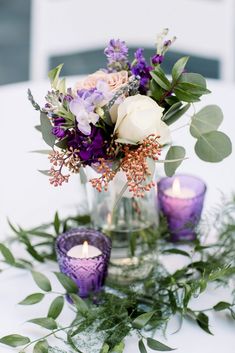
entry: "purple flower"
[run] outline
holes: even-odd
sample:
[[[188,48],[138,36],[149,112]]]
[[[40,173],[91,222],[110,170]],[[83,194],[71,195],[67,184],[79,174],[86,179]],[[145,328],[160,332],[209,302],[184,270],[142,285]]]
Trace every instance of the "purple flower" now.
[[[159,54],[155,54],[151,59],[153,65],[161,64],[163,62],[164,58],[164,56]]]
[[[52,130],[53,136],[54,134],[57,138],[61,139],[65,137],[66,135],[66,131],[62,128],[58,126],[56,126],[52,128]]]
[[[79,156],[81,160],[85,162],[86,165],[90,165],[97,162],[99,158],[107,158],[107,154],[106,151],[108,146],[106,137],[103,129],[91,125],[91,132],[89,136],[84,134],[77,130],[69,136],[68,141],[68,147],[72,147],[79,150]]]
[[[147,90],[148,90],[149,82],[151,78],[150,72],[153,68],[147,64],[145,57],[143,55],[143,50],[142,48],[138,48],[135,53],[135,59],[131,67],[131,72],[136,76],[140,77],[140,84],[139,89],[140,93],[145,94],[146,94]]]
[[[83,134],[87,135],[91,135],[91,124],[95,125],[99,119],[99,114],[95,113],[95,109],[104,99],[103,93],[96,88],[93,88],[89,90],[84,89],[77,92],[78,93],[77,97],[70,102],[69,106],[71,111],[76,117],[77,127]]]
[[[108,46],[105,48],[104,53],[106,56],[108,60],[108,67],[111,71],[114,70],[118,71],[122,70],[126,68],[128,64],[128,58],[127,60],[128,54],[128,48],[126,45],[125,41],[121,41],[120,39],[114,40],[116,39],[111,39]]]

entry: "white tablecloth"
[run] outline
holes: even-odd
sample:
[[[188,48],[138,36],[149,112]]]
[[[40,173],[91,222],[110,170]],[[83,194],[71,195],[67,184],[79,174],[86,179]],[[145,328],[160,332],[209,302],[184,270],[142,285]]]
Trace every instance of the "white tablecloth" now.
[[[63,215],[76,213],[76,204],[78,204],[78,184],[76,176],[72,177],[69,183],[58,189],[50,186],[47,178],[36,171],[40,169],[48,169],[49,164],[45,155],[34,154],[29,151],[47,148],[39,134],[33,127],[38,124],[39,120],[38,112],[34,111],[27,99],[27,87],[31,88],[36,100],[41,104],[48,88],[48,82],[29,82],[0,87],[1,123],[0,145],[1,149],[0,198],[0,241],[3,241],[9,232],[6,220],[6,216],[16,223],[28,227],[51,220],[56,209]],[[37,337],[43,330],[28,324],[24,321],[34,317],[41,317],[46,315],[46,305],[42,304],[25,308],[15,304],[30,293],[38,291],[29,274],[24,271],[10,269],[0,275],[0,336],[15,332]],[[170,335],[175,329],[170,330],[166,341],[170,346],[178,348],[177,353],[221,353],[222,349],[226,353],[234,353],[234,331],[235,325],[225,314],[217,315],[218,319],[211,313],[211,329],[215,335],[211,336],[203,332],[192,323],[185,322],[182,329],[178,334]],[[220,164],[210,164],[200,161],[193,153],[193,140],[184,129],[173,132],[174,143],[187,146],[187,154],[190,158],[182,164],[179,171],[201,176],[207,182],[208,190],[204,209],[208,210],[219,202],[221,192],[229,195],[234,189],[235,174],[234,153]],[[211,80],[209,86],[213,93],[204,97],[202,103],[197,104],[198,107],[208,104],[217,104],[221,106],[224,112],[225,118],[221,128],[235,143],[235,115],[233,106],[235,97],[235,86]],[[228,293],[224,288],[217,291],[209,291],[198,301],[191,304],[201,308],[209,307],[221,300],[228,300]],[[136,338],[132,338],[127,341],[125,352],[133,353],[137,351]],[[12,352],[14,350],[0,345],[0,353]],[[48,267],[41,264],[38,269],[45,272]],[[173,267],[178,265],[173,263]]]

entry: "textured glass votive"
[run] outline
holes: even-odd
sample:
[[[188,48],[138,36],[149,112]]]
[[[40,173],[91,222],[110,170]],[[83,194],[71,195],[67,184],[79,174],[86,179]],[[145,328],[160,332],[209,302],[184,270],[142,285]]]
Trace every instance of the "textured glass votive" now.
[[[188,240],[194,240],[196,237],[195,228],[198,223],[199,222],[203,206],[204,198],[206,190],[206,185],[202,180],[194,176],[188,175],[177,175],[175,176],[162,178],[158,183],[158,200],[160,209],[167,220],[168,226],[171,236],[170,240],[174,242]],[[176,195],[172,191],[173,181],[177,178],[180,186],[178,192]]]
[[[57,258],[61,272],[67,275],[74,280],[78,287],[78,293],[80,297],[87,297],[92,293],[97,293],[103,285],[107,274],[108,265],[111,249],[111,240],[102,233],[96,230],[84,228],[77,228],[60,235],[56,241],[56,250]],[[86,240],[89,244],[100,250],[101,254],[94,257],[89,257],[89,252],[86,258],[79,258],[70,256],[67,254],[70,249],[77,245],[82,245]]]

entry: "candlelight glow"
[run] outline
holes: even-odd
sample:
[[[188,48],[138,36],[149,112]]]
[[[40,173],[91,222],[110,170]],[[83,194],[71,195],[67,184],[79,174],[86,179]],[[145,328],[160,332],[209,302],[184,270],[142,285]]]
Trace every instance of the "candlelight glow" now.
[[[86,241],[84,241],[82,248],[82,255],[84,258],[88,258],[88,242]]]
[[[175,178],[173,182],[172,189],[173,195],[175,196],[179,196],[181,193],[181,189],[180,182],[178,178]]]

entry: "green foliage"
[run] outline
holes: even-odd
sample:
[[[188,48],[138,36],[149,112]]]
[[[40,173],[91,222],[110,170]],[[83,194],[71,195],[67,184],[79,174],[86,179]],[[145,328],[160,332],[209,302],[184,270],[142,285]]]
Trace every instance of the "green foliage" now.
[[[18,303],[21,305],[31,305],[39,303],[43,299],[45,295],[42,293],[34,293],[30,295],[29,295],[23,300],[20,302]]]
[[[0,251],[6,262],[7,263],[10,265],[13,265],[15,263],[15,259],[12,253],[4,244],[0,243]]]
[[[167,125],[171,125],[172,124],[176,121],[183,115],[187,112],[190,107],[190,104],[186,104],[183,106],[181,102],[176,102],[178,103],[174,103],[167,111],[164,115],[162,119]]]
[[[152,333],[165,328],[172,315],[179,314],[181,322],[189,317],[206,333],[211,334],[209,319],[204,310],[191,310],[191,299],[200,295],[207,287],[208,283],[212,282],[216,285],[227,285],[235,275],[235,198],[220,206],[208,224],[201,226],[198,238],[194,243],[192,242],[189,251],[182,250],[180,246],[172,248],[162,238],[166,231],[162,223],[161,240],[157,241],[158,250],[162,256],[184,256],[188,258],[188,264],[178,269],[173,273],[168,273],[161,263],[156,263],[153,270],[143,282],[134,282],[130,285],[121,285],[107,280],[105,289],[100,295],[96,294],[94,301],[100,305],[93,304],[92,297],[85,301],[72,292],[78,289],[71,279],[62,274],[57,274],[57,280],[66,288],[66,293],[56,294],[52,291],[48,294],[44,289],[49,289],[47,280],[39,275],[35,276],[39,285],[46,293],[34,293],[25,298],[22,303],[27,305],[35,303],[44,295],[50,295],[55,295],[54,299],[48,308],[48,317],[32,319],[31,322],[49,330],[48,336],[55,334],[60,340],[66,333],[68,347],[68,351],[85,352],[81,339],[82,335],[88,342],[91,332],[100,339],[100,345],[89,350],[93,353],[109,353],[113,352],[120,353],[124,350],[123,340],[131,334],[136,333],[141,337],[138,344],[140,353],[146,353],[148,348],[157,351],[169,351],[174,349],[153,338]],[[64,295],[68,293],[75,304],[71,307],[76,317],[67,327],[63,327],[54,320],[63,313]],[[210,224],[217,227],[218,239],[214,244],[207,245],[201,242],[200,234],[206,235],[206,229],[210,228]],[[230,303],[222,301],[208,309],[216,312],[225,310],[235,321],[234,300]],[[25,337],[13,340],[14,335],[1,338],[0,343],[15,345],[31,345],[29,338]],[[29,231],[50,241],[53,236],[46,226],[33,228]],[[48,345],[41,336],[34,347],[35,353],[47,353]],[[67,220],[63,220],[60,225],[62,229]],[[53,221],[49,226],[54,230]],[[14,232],[19,230],[11,225]],[[50,348],[53,353],[59,350]],[[47,247],[53,246],[51,241]]]
[[[77,285],[76,285],[74,281],[64,274],[59,272],[54,272],[54,273],[61,284],[65,289],[67,293],[77,293],[78,291]]]
[[[20,335],[16,334],[13,334],[5,336],[0,339],[0,343],[13,347],[16,347],[24,345],[30,342],[30,339],[27,337]]]
[[[230,155],[232,151],[232,145],[230,140],[228,136],[222,132],[218,131],[212,131],[201,135],[198,139],[195,145],[195,151],[199,158],[207,162],[219,162]]]
[[[193,137],[198,138],[203,134],[214,131],[216,131],[221,124],[223,120],[223,114],[221,108],[216,105],[208,105],[195,114],[192,118],[191,124],[190,127],[190,132]]]
[[[34,353],[48,353],[49,346],[47,341],[46,340],[42,340],[38,342],[37,342],[34,347],[33,352]]]
[[[52,125],[46,113],[42,112],[40,114],[40,118],[41,130],[42,136],[46,144],[47,144],[51,147],[53,147],[55,143],[56,139],[55,135],[52,134]]]
[[[54,319],[49,317],[50,318],[37,318],[29,320],[28,322],[38,325],[49,330],[53,330],[57,328],[57,324],[55,320]]]
[[[33,271],[32,270],[32,275],[34,280],[40,289],[41,289],[46,292],[52,291],[51,290],[51,286],[50,282],[47,277],[43,274],[39,272]]]
[[[60,81],[59,83],[59,78],[61,71],[63,67],[63,64],[61,64],[49,71],[48,76],[50,80],[51,84],[51,87],[55,89],[56,90],[60,88],[64,88],[64,83],[62,79],[62,84]],[[64,93],[63,90],[62,93]]]
[[[64,298],[63,296],[59,296],[55,298],[51,304],[48,311],[47,317],[54,319],[57,319],[58,315],[59,316],[63,309],[64,305]]]
[[[173,176],[176,170],[185,158],[185,154],[186,152],[183,146],[171,146],[168,151],[166,157],[166,159],[164,165],[165,174],[170,177]]]
[[[178,82],[177,81],[183,73],[186,65],[189,59],[189,57],[182,57],[175,63],[172,69],[172,77],[174,82]]]

